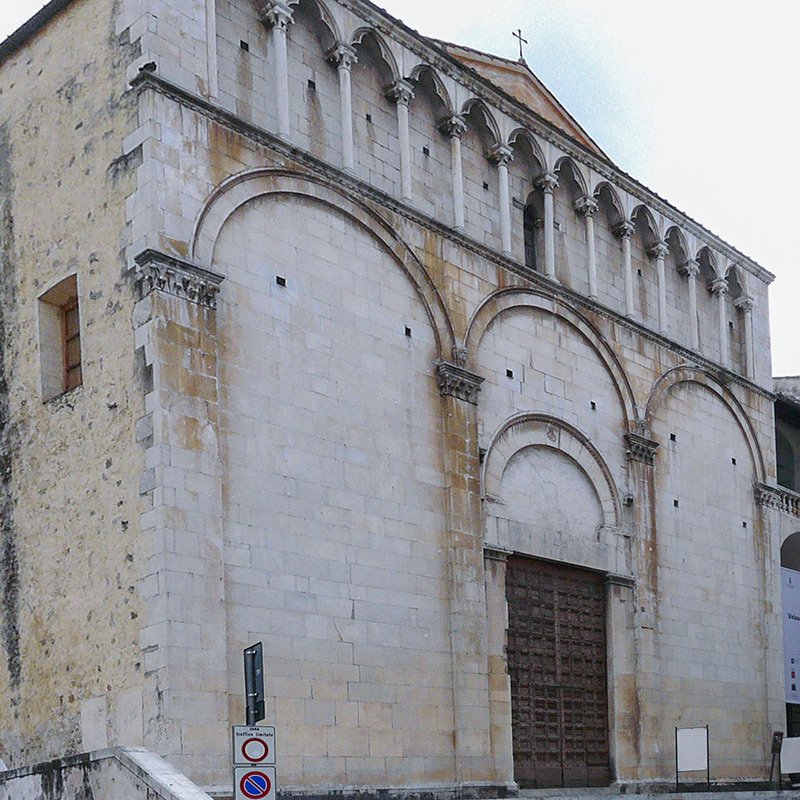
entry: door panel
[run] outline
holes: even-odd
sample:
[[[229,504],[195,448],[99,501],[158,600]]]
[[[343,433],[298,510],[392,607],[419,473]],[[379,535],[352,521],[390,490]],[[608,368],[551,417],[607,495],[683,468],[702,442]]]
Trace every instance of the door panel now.
[[[605,599],[602,575],[576,568],[514,556],[508,559],[506,585],[509,611],[508,660],[512,691],[512,726],[516,780],[521,786],[532,788],[592,786],[606,786],[610,783],[606,662]]]

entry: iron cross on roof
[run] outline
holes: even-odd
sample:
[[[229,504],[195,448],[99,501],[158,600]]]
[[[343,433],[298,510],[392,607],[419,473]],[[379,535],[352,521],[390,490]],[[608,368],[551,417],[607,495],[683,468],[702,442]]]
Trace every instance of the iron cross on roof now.
[[[519,40],[520,61],[524,61],[523,44],[528,44],[528,39],[523,38],[521,29],[516,30],[518,31],[512,33],[512,35]]]

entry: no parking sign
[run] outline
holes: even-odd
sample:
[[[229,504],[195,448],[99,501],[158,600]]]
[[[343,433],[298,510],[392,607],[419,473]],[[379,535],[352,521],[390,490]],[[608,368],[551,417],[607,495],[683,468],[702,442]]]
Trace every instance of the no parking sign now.
[[[275,788],[275,767],[234,767],[234,800],[275,800],[276,795]]]

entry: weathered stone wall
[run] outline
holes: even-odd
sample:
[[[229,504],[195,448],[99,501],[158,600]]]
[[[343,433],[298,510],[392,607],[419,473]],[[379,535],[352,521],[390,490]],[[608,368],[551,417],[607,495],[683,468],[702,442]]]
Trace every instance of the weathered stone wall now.
[[[0,242],[2,266],[2,412],[2,664],[0,668],[2,756],[10,766],[120,742],[142,743],[141,664],[138,639],[140,605],[136,589],[143,552],[139,531],[138,475],[142,458],[133,445],[133,420],[141,414],[141,392],[136,375],[131,324],[131,287],[123,254],[126,226],[124,204],[133,187],[140,151],[123,154],[122,141],[136,123],[136,99],[126,92],[125,66],[136,54],[126,38],[114,32],[116,3],[78,0],[0,64],[3,118],[0,134]],[[82,336],[83,386],[42,403],[36,298],[52,285],[69,274],[77,274]]]
[[[289,143],[276,137],[275,40],[245,0],[150,0],[121,6],[75,0],[49,38],[35,39],[2,67],[10,85],[24,86],[41,67],[34,93],[8,89],[13,121],[0,134],[4,257],[10,282],[3,295],[3,366],[9,385],[4,473],[4,627],[9,694],[7,762],[140,739],[205,784],[228,782],[228,724],[242,720],[241,649],[258,638],[265,641],[268,721],[278,726],[282,784],[308,790],[364,786],[500,785],[513,782],[509,689],[504,667],[503,551],[599,569],[609,575],[609,683],[616,776],[630,781],[671,779],[672,726],[686,721],[689,701],[699,723],[731,727],[713,741],[721,779],[760,776],[769,729],[781,726],[776,515],[755,505],[752,484],[775,479],[766,298],[768,274],[748,261],[740,289],[754,296],[754,381],[744,380],[741,345],[723,371],[718,300],[706,288],[715,268],[706,246],[733,260],[735,253],[624,176],[548,131],[546,138],[513,138],[522,114],[487,87],[369,8],[334,6],[334,21],[303,0],[288,31]],[[63,399],[38,401],[35,298],[71,270],[78,272],[85,344],[85,385]],[[557,282],[543,277],[543,230],[537,229],[537,273],[525,269],[522,210],[542,170],[556,171],[554,245]],[[402,203],[397,106],[384,96],[387,81],[412,75],[429,58],[443,81],[410,101],[413,198]],[[331,40],[353,45],[354,170],[344,172],[338,75],[324,57]],[[666,331],[658,335],[656,274],[647,224],[633,213],[645,194],[668,241]],[[452,144],[437,131],[441,109],[463,116],[464,232],[453,231]],[[588,299],[586,222],[573,207],[586,180],[604,196],[595,217],[598,299]],[[511,258],[501,257],[500,168],[486,151],[509,141],[517,147],[510,174]],[[697,288],[698,352],[690,352],[689,283],[678,269],[695,255],[701,260]],[[627,319],[621,243],[615,226],[630,216],[633,310]],[[128,270],[136,261],[142,288],[135,307]],[[64,131],[57,143],[30,136],[37,128]],[[572,184],[559,148],[580,165]],[[122,98],[125,68],[139,99]],[[29,676],[44,648],[48,672]],[[726,299],[736,345],[739,319]],[[609,172],[620,194],[609,200]],[[53,51],[40,68],[38,47]]]

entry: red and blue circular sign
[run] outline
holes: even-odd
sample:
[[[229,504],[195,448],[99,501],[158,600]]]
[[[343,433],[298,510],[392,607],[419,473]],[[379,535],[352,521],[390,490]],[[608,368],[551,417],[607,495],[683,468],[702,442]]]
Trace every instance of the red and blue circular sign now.
[[[258,771],[251,771],[244,775],[240,781],[239,787],[244,797],[254,800],[262,800],[268,796],[272,788],[270,779],[264,772]]]

